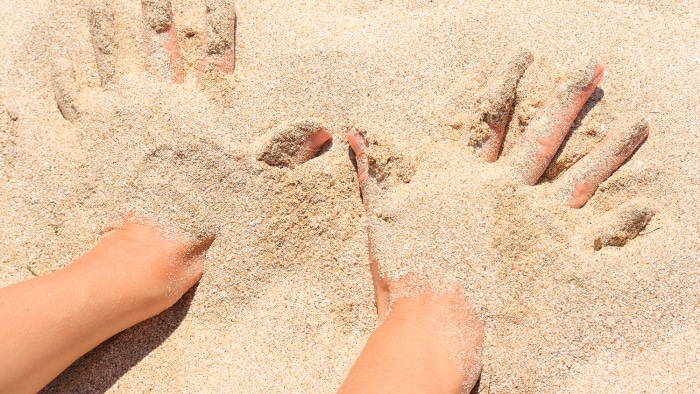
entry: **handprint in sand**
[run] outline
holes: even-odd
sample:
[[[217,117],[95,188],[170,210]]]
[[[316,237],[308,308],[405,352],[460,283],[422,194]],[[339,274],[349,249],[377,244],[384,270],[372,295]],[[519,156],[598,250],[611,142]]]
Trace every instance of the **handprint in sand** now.
[[[386,316],[394,300],[412,294],[464,291],[468,299],[480,309],[488,324],[498,321],[518,319],[530,309],[528,294],[559,286],[553,278],[570,273],[578,254],[608,245],[621,245],[636,236],[652,217],[654,211],[641,199],[628,202],[602,216],[584,206],[601,184],[632,155],[648,134],[648,124],[642,119],[610,131],[600,144],[552,182],[537,183],[571,128],[572,123],[603,77],[603,66],[591,62],[570,74],[552,93],[526,127],[515,146],[502,158],[501,149],[516,100],[516,86],[534,57],[523,49],[502,65],[497,78],[489,82],[474,100],[473,110],[456,129],[463,135],[456,144],[447,138],[427,150],[417,166],[390,146],[362,130],[352,130],[347,138],[355,154],[361,194],[365,205],[369,238],[369,258],[375,286],[377,311],[381,317]],[[458,344],[451,344],[464,367],[478,364],[466,348]],[[465,371],[466,376],[473,376],[474,371]]]
[[[196,237],[208,237],[227,228],[233,244],[248,245],[247,254],[236,258],[258,261],[261,266],[284,265],[303,259],[306,253],[319,254],[323,251],[309,250],[319,232],[318,223],[331,223],[338,219],[337,202],[325,195],[348,196],[352,186],[346,152],[330,142],[332,132],[320,121],[309,117],[288,121],[271,120],[272,125],[253,130],[232,128],[230,120],[238,115],[226,102],[232,80],[225,75],[234,71],[236,15],[231,1],[206,1],[204,30],[178,34],[169,1],[143,1],[141,6],[144,53],[133,53],[134,47],[119,41],[126,18],[102,2],[89,6],[87,14],[100,87],[81,85],[70,59],[57,59],[52,73],[56,103],[63,117],[72,124],[83,151],[83,185],[76,192],[77,203],[100,222],[113,213],[101,211],[115,202],[120,212],[130,212],[176,226]],[[200,47],[179,45],[178,40],[191,34],[202,38]],[[325,154],[307,165],[301,165],[315,157],[323,146]],[[188,64],[182,59],[199,59]]]

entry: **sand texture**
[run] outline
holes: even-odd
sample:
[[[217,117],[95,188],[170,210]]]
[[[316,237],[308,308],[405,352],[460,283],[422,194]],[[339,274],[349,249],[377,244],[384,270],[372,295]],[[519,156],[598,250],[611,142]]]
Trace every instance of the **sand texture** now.
[[[219,234],[208,253],[204,278],[174,308],[109,340],[78,361],[48,386],[45,393],[138,392],[324,393],[336,390],[377,322],[367,254],[367,222],[372,224],[382,271],[392,279],[407,274],[464,287],[487,324],[479,393],[643,392],[694,393],[700,385],[700,77],[700,3],[696,1],[376,1],[236,1],[234,21],[231,1],[151,0],[143,20],[141,1],[116,0],[103,4],[79,1],[7,0],[0,4],[0,263],[0,287],[64,267],[95,244],[104,230],[131,213],[174,224],[193,235]],[[558,82],[593,59],[605,65],[607,72],[538,185],[526,187],[515,179],[512,164],[524,131]],[[582,157],[611,132],[620,136],[620,150],[643,118],[648,123],[649,137],[582,209],[569,209],[561,187]],[[365,215],[346,134],[353,127],[368,137],[373,194],[371,214]],[[499,160],[488,164],[474,152],[489,131],[474,119],[504,121],[509,103],[515,104]],[[317,126],[334,135],[314,160],[294,166],[293,147]],[[162,68],[167,52],[152,51],[176,38],[181,52],[174,68]],[[508,64],[507,60],[523,47],[533,55]],[[493,80],[514,70],[517,75],[500,85]],[[458,140],[466,130],[478,133],[465,143]]]

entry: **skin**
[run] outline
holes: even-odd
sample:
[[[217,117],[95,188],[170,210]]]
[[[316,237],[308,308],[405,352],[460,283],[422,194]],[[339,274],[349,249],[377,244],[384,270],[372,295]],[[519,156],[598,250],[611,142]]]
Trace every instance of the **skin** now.
[[[235,8],[232,1],[220,0],[209,0],[207,3],[205,39],[204,50],[200,63],[200,68],[199,72],[200,76],[215,67],[225,74],[233,73],[235,69],[236,33],[236,15]],[[228,44],[225,49],[221,43],[223,38],[228,39]],[[215,51],[211,51],[206,49],[217,45],[222,46]],[[226,35],[226,37],[216,37],[216,35]]]
[[[68,266],[50,274],[0,289],[0,392],[24,393],[38,391],[78,358],[108,338],[169,308],[200,279],[204,266],[204,254],[215,238],[192,240],[170,228],[161,228],[148,221],[131,221],[110,232],[92,249]],[[142,7],[147,63],[154,66],[151,71],[154,77],[167,78],[174,83],[184,82],[184,74],[170,0],[143,0]],[[104,85],[118,78],[116,64],[119,33],[115,31],[114,15],[108,5],[98,5],[89,13],[96,56],[103,58],[96,63]],[[79,114],[75,106],[77,88],[70,65],[66,64],[54,74],[55,99],[65,118],[72,122],[78,120]],[[292,166],[310,160],[332,136],[324,128],[309,134],[292,155]],[[205,60],[224,72],[233,72],[233,49],[212,57],[204,51]],[[235,36],[235,11],[215,23],[231,27],[230,34]],[[1,355],[13,354],[12,359]]]
[[[568,134],[574,121],[604,76],[604,66],[597,63],[590,68],[590,73],[586,74],[579,73],[568,77],[551,92],[542,109],[526,129],[521,141],[510,159],[510,164],[521,177],[524,184],[533,185],[537,183]],[[648,136],[649,128],[645,121],[639,121],[633,126],[621,131],[610,133],[583,159],[572,168],[565,179],[570,197],[568,203],[571,208],[582,208],[594,194],[600,184],[613,174],[635,151]],[[495,141],[484,145],[482,154],[489,163],[496,160],[505,136],[506,124],[491,125],[491,130],[494,135],[489,141]]]
[[[536,117],[531,120],[523,135],[523,142],[518,156],[525,164],[522,168],[523,182],[528,185],[534,185],[544,172],[559,148],[569,131],[576,117],[597,86],[604,74],[604,67],[599,64],[595,64],[588,74],[578,73],[570,77],[553,90],[543,107]]]
[[[79,357],[113,335],[170,307],[199,280],[203,271],[203,255],[213,241],[213,237],[194,241],[149,223],[130,222],[106,235],[94,248],[65,268],[48,275],[0,289],[0,338],[12,338],[12,341],[0,342],[0,354],[14,354],[13,358],[0,358],[0,392],[34,392],[39,390]],[[372,334],[340,389],[340,393],[406,392],[435,393],[456,393],[474,385],[481,367],[479,354],[485,329],[470,301],[457,290],[440,293],[425,291],[399,297],[391,304],[392,293],[403,294],[416,284],[407,276],[396,283],[383,278],[372,247],[371,228],[369,253],[378,311],[382,323]],[[610,137],[594,150],[592,164],[584,169],[589,172],[599,167],[610,173],[631,154],[648,132],[646,126],[622,138]],[[366,204],[370,201],[365,194],[369,176],[364,136],[351,131],[348,140],[357,157],[360,187]],[[320,130],[308,136],[294,160],[301,162],[310,159],[331,136],[326,130]],[[462,332],[474,333],[463,346],[472,354],[468,363],[459,366],[450,352],[451,344],[462,339]]]
[[[0,354],[12,354],[14,357],[0,357],[0,392],[27,393],[38,391],[78,358],[105,340],[121,331],[157,314],[173,305],[181,296],[199,280],[203,271],[203,255],[214,239],[189,240],[180,234],[172,235],[172,231],[165,232],[151,224],[131,222],[125,224],[102,238],[95,247],[66,267],[47,275],[9,286],[0,290],[0,338],[12,338],[0,342]]]
[[[164,0],[153,0],[149,1],[142,1],[142,11],[144,19],[144,30],[145,40],[147,44],[147,62],[158,67],[159,71],[169,70],[171,80],[175,83],[180,83],[184,82],[184,72],[177,32],[173,18],[170,1]],[[159,20],[159,23],[148,23],[154,19]]]
[[[486,162],[494,162],[498,157],[502,146],[512,109],[516,96],[516,90],[517,84],[527,68],[533,62],[533,55],[522,47],[506,62],[500,78],[494,79],[478,94],[475,106],[477,109],[475,123],[484,123],[489,130],[489,135],[482,145],[480,150],[483,158]]]
[[[0,343],[0,353],[17,355],[11,360],[0,360],[0,392],[34,392],[42,387],[80,356],[111,336],[173,305],[201,277],[203,253],[214,239],[190,241],[183,236],[167,237],[151,224],[128,223],[104,238],[95,248],[69,266],[52,274],[8,287],[0,291],[0,338],[12,338],[12,343]],[[457,289],[439,293],[426,290],[417,292],[405,291],[421,287],[408,276],[392,283],[383,277],[373,247],[372,229],[368,228],[368,250],[380,325],[372,334],[340,389],[341,393],[401,392],[458,393],[475,385],[481,367],[480,352],[483,343],[484,327],[470,301]],[[580,79],[573,84],[581,89],[565,99],[555,90],[545,105],[537,128],[531,126],[525,133],[521,144],[510,165],[522,175],[523,184],[533,185],[538,181],[568,132],[573,121],[603,76],[603,66],[595,65],[582,86]],[[570,178],[571,207],[580,207],[592,196],[599,184],[627,159],[646,136],[646,130],[621,147],[614,138],[607,139],[596,150],[598,157],[580,171],[583,177]],[[147,57],[153,62],[164,62],[156,69],[169,71],[173,82],[180,83],[184,80],[180,50],[169,1],[143,2],[144,14],[151,14],[147,8],[154,5],[166,9],[171,22],[161,30],[146,26]],[[359,183],[366,208],[372,203],[366,187],[369,177],[365,138],[351,130],[347,138],[357,158]],[[291,162],[295,164],[311,159],[330,136],[324,129],[308,137]],[[489,124],[490,134],[483,157],[489,162],[497,160],[506,128],[506,123]],[[451,351],[457,342],[465,355],[459,364]],[[65,114],[64,108],[68,94],[57,94],[57,101]],[[570,85],[565,83],[559,89],[568,90]],[[234,67],[223,66],[225,72]]]
[[[129,222],[105,236],[94,248],[65,268],[48,275],[0,289],[0,338],[13,338],[0,344],[0,354],[12,354],[13,358],[0,358],[0,392],[34,392],[39,390],[79,357],[113,335],[172,306],[202,275],[204,254],[214,239],[188,240],[184,235],[161,229],[150,223]],[[406,292],[417,285],[407,276],[394,283],[383,278],[373,251],[370,228],[369,246],[370,264],[375,287],[378,312],[382,322],[371,335],[340,389],[340,393],[377,393],[384,392],[457,393],[475,385],[481,367],[480,350],[483,343],[484,327],[470,301],[457,290],[439,293],[428,291]],[[603,167],[595,182],[601,182],[629,157],[649,132],[646,127],[623,139],[626,143],[621,145],[617,137],[607,138],[594,152],[599,156],[585,169],[587,173]],[[365,203],[369,202],[365,187],[369,177],[364,137],[351,130],[348,140],[358,159],[358,176]],[[321,130],[309,136],[299,154],[298,161],[309,160],[330,137],[327,131]],[[469,355],[466,363],[458,364],[451,353],[451,344],[468,337],[462,345]],[[525,162],[520,165],[526,175],[534,178],[538,175]],[[398,298],[391,304],[391,294],[409,294]],[[571,107],[566,107],[562,116],[571,117]],[[558,123],[550,133],[561,133]],[[466,337],[459,335],[466,332],[473,334]]]
[[[450,351],[449,343],[459,339],[455,335],[459,330],[476,329],[478,333],[467,347],[478,350],[483,340],[483,327],[479,321],[475,311],[469,304],[467,299],[455,293],[438,295],[430,293],[421,293],[412,296],[399,298],[393,304],[390,312],[386,319],[369,337],[366,345],[353,366],[338,393],[386,393],[390,392],[411,393],[459,393],[465,385],[470,387],[474,385],[480,368],[480,364],[466,366],[467,370],[472,371],[470,381],[465,382],[466,378],[461,368],[454,360]],[[456,316],[445,311],[457,309],[461,310],[465,307],[470,308],[466,314]]]
[[[375,303],[379,317],[385,317],[389,311],[390,301],[390,291],[389,282],[381,277],[379,266],[374,251],[373,241],[371,233],[371,227],[368,225],[368,249],[370,268],[372,276],[375,293]],[[351,130],[347,136],[348,141],[355,154],[358,165],[358,181],[362,196],[365,209],[368,210],[371,203],[371,199],[367,192],[368,170],[368,159],[365,152],[366,148],[366,142],[363,136]]]
[[[397,392],[406,393],[451,393],[468,392],[476,383],[481,367],[480,351],[483,344],[484,326],[469,300],[456,289],[445,294],[427,291],[410,292],[410,288],[421,289],[421,284],[407,275],[393,283],[385,278],[375,254],[372,227],[368,225],[368,255],[375,291],[375,298],[380,325],[372,334],[339,391],[344,394]],[[603,67],[596,63],[587,75],[579,73],[573,81],[566,81],[555,90],[541,111],[539,121],[526,132],[513,157],[505,164],[528,185],[534,185],[547,167],[568,133],[572,123],[603,77]],[[573,208],[580,208],[592,197],[599,184],[604,181],[631,155],[648,134],[648,128],[643,121],[627,131],[610,135],[564,177],[563,187],[569,190],[570,201],[563,202],[553,197],[549,204],[566,203]],[[368,183],[374,181],[369,174],[366,137],[352,129],[346,137],[356,156],[359,185],[367,214],[371,215],[371,206],[376,196],[372,195]],[[500,152],[504,135],[496,135],[491,144],[483,144],[481,152],[476,152],[487,162],[495,162],[494,152]],[[506,127],[489,125],[492,133],[505,133]],[[451,351],[454,347],[459,349],[461,359],[459,365]],[[402,295],[392,303],[393,296]]]
[[[161,228],[148,221],[130,221],[106,235],[95,247],[66,267],[47,275],[9,286],[0,290],[0,355],[12,354],[14,357],[0,357],[0,392],[25,393],[37,392],[77,359],[110,337],[169,308],[202,277],[204,266],[204,254],[214,240],[213,236],[195,240],[191,239],[171,228]],[[332,136],[324,128],[309,135],[301,144],[293,159],[299,164],[311,159]]]
[[[396,282],[388,280],[382,276],[379,264],[374,253],[371,228],[368,228],[369,238],[368,243],[370,267],[372,274],[378,315],[382,322],[369,338],[367,343],[338,392],[342,394],[399,392],[404,393],[460,393],[464,387],[472,387],[476,382],[480,368],[480,351],[483,341],[484,327],[471,303],[456,289],[444,293],[422,292],[411,294],[410,290],[415,284],[411,278],[405,277]],[[347,136],[349,144],[355,153],[358,165],[358,180],[366,207],[371,200],[367,195],[367,182],[369,178],[365,137],[351,129]],[[459,334],[464,332],[474,333],[467,344],[462,344],[469,354],[467,365],[459,365],[452,356],[450,349],[454,343],[461,340]],[[408,292],[409,296],[400,297],[391,303],[391,294],[404,294]]]
[[[323,146],[327,142],[331,139],[332,135],[325,129],[320,129],[308,137],[299,148],[297,152],[293,155],[291,160],[292,166],[301,164],[312,159]]]
[[[183,83],[185,79],[185,67],[170,0],[145,0],[141,2],[146,64],[159,75],[165,77],[178,84]],[[213,70],[225,74],[231,74],[235,69],[236,13],[232,2],[224,0],[211,0],[207,9],[205,31],[203,35],[203,47],[199,61],[197,80],[200,81],[204,74]],[[93,4],[89,9],[89,19],[98,68],[103,87],[117,79],[117,70],[120,56],[125,55],[118,50],[120,46],[118,40],[120,35],[113,11],[109,4]],[[207,52],[206,48],[218,45],[222,48]],[[222,39],[228,40],[226,46],[219,45]],[[211,36],[211,32],[217,32],[218,37]]]
[[[620,167],[646,138],[649,132],[648,123],[641,121],[626,129],[608,134],[584,159],[574,165],[571,170],[574,185],[569,203],[571,208],[581,208],[593,196],[599,185]]]
[[[0,354],[14,354],[13,358],[0,359],[0,392],[36,392],[82,355],[113,335],[157,314],[173,305],[202,275],[204,254],[214,238],[193,241],[170,230],[165,232],[150,223],[127,223],[106,236],[91,250],[68,266],[48,275],[0,289],[0,338],[12,338],[12,341],[0,341]],[[461,367],[450,358],[449,344],[457,340],[460,332],[468,328],[477,330],[472,348],[479,348],[483,335],[483,328],[468,300],[457,291],[438,294],[427,292],[396,299],[389,314],[389,294],[405,284],[382,281],[375,262],[377,297],[382,299],[384,322],[373,334],[342,388],[342,392],[375,391],[426,392],[459,392],[464,384],[473,385],[477,375],[473,371],[481,365],[477,362],[467,368],[469,380]],[[148,63],[154,65],[155,71],[169,75],[172,82],[183,83],[184,74],[177,35],[169,0],[142,1]],[[312,158],[331,136],[325,129],[308,136],[291,162],[299,164]],[[93,34],[115,41],[114,25],[98,25]],[[59,105],[65,104],[63,95],[56,94]],[[224,62],[222,71],[234,70]],[[218,63],[208,58],[204,63]],[[112,71],[103,68],[101,75]],[[117,46],[117,42],[109,41],[110,46]]]
[[[160,0],[156,1],[142,1],[142,11],[145,22],[144,34],[147,45],[147,53],[148,63],[154,65],[160,70],[169,70],[171,79],[175,83],[183,83],[185,76],[184,68],[178,36],[174,21],[171,3],[170,1]],[[233,3],[224,1],[212,1],[206,16],[207,31],[215,31],[228,36],[229,47],[223,48],[215,53],[209,53],[204,49],[199,62],[198,80],[202,78],[203,74],[213,69],[217,70],[224,74],[231,74],[235,69],[235,53],[236,15]],[[154,14],[158,15],[164,13],[169,14],[169,24],[161,31],[148,24],[148,16]],[[216,38],[204,33],[204,48],[208,48]]]

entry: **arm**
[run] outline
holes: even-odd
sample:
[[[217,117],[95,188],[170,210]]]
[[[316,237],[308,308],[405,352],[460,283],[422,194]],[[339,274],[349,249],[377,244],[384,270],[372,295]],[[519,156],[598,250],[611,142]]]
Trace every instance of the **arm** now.
[[[483,341],[484,329],[476,312],[465,298],[457,292],[440,294],[430,292],[400,298],[395,301],[386,319],[371,335],[340,389],[338,394],[371,393],[459,393],[475,384],[481,370],[480,351]]]
[[[130,223],[107,235],[91,250],[68,266],[50,274],[0,289],[0,371],[0,392],[37,392],[78,358],[111,336],[170,307],[192,286],[199,280],[203,268],[202,255],[214,239],[188,243],[184,237],[165,236],[161,231],[150,225]]]

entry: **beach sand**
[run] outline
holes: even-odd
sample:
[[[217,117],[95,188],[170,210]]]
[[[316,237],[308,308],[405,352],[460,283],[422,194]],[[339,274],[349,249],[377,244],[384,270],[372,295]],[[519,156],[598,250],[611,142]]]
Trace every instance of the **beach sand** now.
[[[533,232],[530,244],[496,223],[481,228],[471,219],[448,221],[439,228],[464,254],[434,244],[429,256],[466,257],[473,270],[456,273],[448,267],[424,265],[428,259],[404,262],[386,246],[386,274],[444,272],[465,287],[487,323],[479,393],[638,392],[694,392],[700,385],[700,192],[700,4],[696,1],[444,1],[237,1],[237,21],[235,72],[226,76],[197,76],[206,30],[204,1],[173,0],[173,15],[182,52],[183,84],[174,84],[163,70],[144,71],[146,42],[139,1],[111,1],[118,41],[112,74],[100,72],[90,32],[90,8],[79,1],[8,0],[0,4],[0,122],[0,287],[62,268],[94,245],[104,230],[130,212],[174,224],[194,235],[217,232],[200,284],[171,309],[116,336],[82,358],[48,386],[45,392],[275,392],[332,392],[338,387],[377,322],[368,261],[364,212],[345,132],[355,126],[388,146],[398,189],[428,185],[435,211],[458,193],[469,215],[469,204],[483,208],[481,221],[518,211],[522,198],[532,209],[518,219]],[[557,82],[578,65],[596,58],[608,71],[545,176],[554,180],[610,132],[644,118],[649,122],[650,137],[581,210],[538,205],[537,197],[556,182],[545,181],[522,192],[470,189],[470,172],[491,179],[504,167],[458,156],[451,147],[477,95],[507,57],[522,46],[535,56],[518,85],[516,103],[503,151],[512,152],[523,127]],[[318,157],[294,168],[276,167],[258,159],[272,134],[301,124],[315,121],[333,134],[333,140]],[[656,212],[640,234],[622,246],[608,245],[620,206]],[[430,246],[429,229],[441,223],[426,210],[410,225],[385,234],[384,240],[418,238]],[[388,208],[402,199],[400,191],[384,203]],[[452,184],[462,179],[466,192],[459,194]],[[494,246],[492,253],[481,247],[486,236]],[[542,226],[542,216],[557,219]]]

